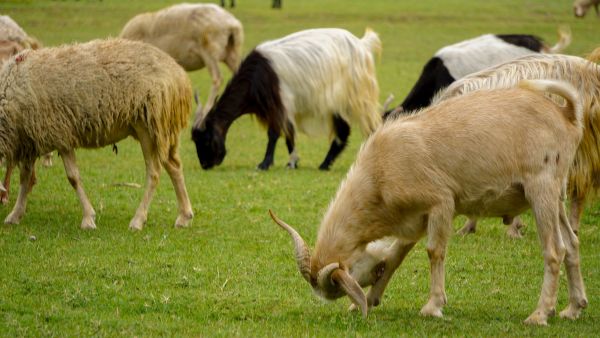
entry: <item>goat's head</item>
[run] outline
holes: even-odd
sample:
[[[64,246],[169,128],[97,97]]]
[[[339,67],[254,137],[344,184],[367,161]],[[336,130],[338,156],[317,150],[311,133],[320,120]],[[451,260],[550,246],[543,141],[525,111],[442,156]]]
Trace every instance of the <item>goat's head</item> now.
[[[270,209],[269,214],[275,222],[290,234],[294,242],[296,261],[301,274],[311,285],[316,294],[326,299],[333,300],[347,295],[356,306],[361,309],[362,314],[366,317],[368,310],[367,300],[362,288],[372,285],[383,275],[385,267],[385,250],[367,246],[365,250],[356,251],[349,257],[340,257],[340,261],[332,262],[322,266],[311,258],[310,250],[300,235],[290,226],[276,216]]]
[[[225,131],[215,123],[213,121],[210,117],[214,114],[215,106],[204,116],[203,111],[203,107],[198,98],[198,93],[194,92],[194,97],[197,104],[197,108],[195,114],[195,118],[194,125],[192,129],[192,139],[196,146],[197,155],[201,166],[204,169],[208,169],[221,164],[226,154],[225,141]]]

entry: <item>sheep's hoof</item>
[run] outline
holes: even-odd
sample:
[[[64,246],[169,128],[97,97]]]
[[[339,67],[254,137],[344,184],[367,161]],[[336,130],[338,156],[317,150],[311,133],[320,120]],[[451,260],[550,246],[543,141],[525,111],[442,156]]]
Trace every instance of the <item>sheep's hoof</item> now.
[[[577,319],[581,313],[582,309],[586,307],[587,307],[587,299],[583,298],[579,303],[580,304],[569,304],[564,310],[560,312],[559,316],[562,318],[573,320]]]
[[[15,212],[11,212],[5,219],[4,223],[7,224],[19,224],[21,217],[21,216],[16,214]]]
[[[44,156],[42,160],[42,165],[45,167],[49,167],[53,166],[53,162],[51,157],[47,156],[49,157]]]
[[[96,229],[95,220],[94,222],[94,217],[87,217],[83,219],[81,223],[80,228],[84,230],[92,230]]]
[[[140,220],[140,219],[135,218],[133,219],[132,219],[129,225],[130,230],[137,231],[141,231],[143,228],[145,221]]]
[[[188,215],[183,214],[178,216],[175,223],[175,227],[178,228],[184,228],[189,226],[190,224],[190,222],[193,218],[193,213],[192,213]]]
[[[507,236],[512,239],[521,239],[524,237],[518,228],[513,228],[512,226],[507,229]]]
[[[554,311],[555,310],[550,310],[550,315],[544,314],[543,311],[537,310],[536,309],[524,322],[525,324],[530,325],[535,325],[548,326],[547,321],[548,317],[553,315]]]

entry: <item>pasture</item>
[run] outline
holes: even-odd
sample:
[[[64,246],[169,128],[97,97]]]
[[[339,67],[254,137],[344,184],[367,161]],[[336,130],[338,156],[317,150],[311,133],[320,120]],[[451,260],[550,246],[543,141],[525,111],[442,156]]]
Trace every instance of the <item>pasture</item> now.
[[[500,219],[482,220],[475,235],[451,238],[446,260],[446,290],[448,298],[443,320],[418,316],[429,292],[429,262],[422,242],[418,244],[395,274],[381,303],[365,320],[357,313],[347,313],[347,297],[330,304],[315,297],[296,269],[290,237],[270,220],[267,211],[271,207],[313,246],[320,219],[353,161],[362,140],[359,130],[353,127],[350,144],[327,173],[316,169],[329,148],[328,139],[299,136],[297,143],[300,159],[298,170],[286,170],[287,154],[283,141],[279,140],[274,167],[264,173],[254,169],[263,157],[267,136],[250,116],[234,122],[227,141],[228,154],[222,165],[206,172],[200,168],[188,127],[181,137],[181,154],[187,186],[195,215],[191,228],[173,229],[177,208],[172,185],[164,170],[143,231],[133,232],[127,228],[144,191],[122,183],[145,184],[144,163],[139,144],[131,139],[118,143],[118,155],[109,147],[97,150],[78,150],[77,157],[85,189],[96,210],[97,231],[80,230],[81,208],[75,193],[68,183],[60,159],[54,156],[55,166],[47,168],[37,165],[38,182],[29,196],[27,212],[19,225],[0,225],[0,335],[5,336],[517,336],[597,336],[600,310],[600,204],[591,202],[585,212],[580,231],[582,272],[590,305],[576,322],[552,317],[548,327],[530,327],[522,323],[537,304],[544,265],[535,226],[529,213],[523,219],[528,225],[521,240],[508,239]],[[240,0],[231,12],[243,23],[245,32],[244,54],[258,43],[307,28],[342,27],[361,37],[367,25],[379,33],[384,48],[376,67],[383,101],[391,91],[399,103],[410,90],[425,63],[439,47],[485,33],[523,33],[539,35],[551,45],[556,42],[558,25],[568,24],[574,40],[564,53],[582,56],[600,46],[599,23],[592,10],[585,19],[574,19],[570,0],[439,1],[357,0],[319,0],[283,1],[283,10],[272,10],[268,0]],[[46,1],[7,0],[0,2],[0,14],[8,14],[47,47],[117,35],[127,20],[139,12],[158,9],[177,2],[152,0],[116,0]],[[211,84],[206,69],[188,74],[205,99]],[[0,206],[0,220],[5,218],[15,201],[18,175],[14,175],[9,206]],[[567,306],[566,275],[562,271],[557,311]],[[459,230],[466,218],[455,219],[454,228]],[[225,80],[232,75],[221,65]]]

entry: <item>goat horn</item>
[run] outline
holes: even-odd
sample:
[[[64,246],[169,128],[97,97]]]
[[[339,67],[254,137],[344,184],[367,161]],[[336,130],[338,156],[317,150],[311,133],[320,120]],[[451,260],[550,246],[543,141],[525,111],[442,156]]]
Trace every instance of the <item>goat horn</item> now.
[[[394,99],[394,95],[390,93],[388,97],[385,101],[383,106],[383,110],[384,112],[387,111],[389,106]]]
[[[311,274],[310,261],[311,257],[310,250],[300,235],[289,225],[284,222],[275,215],[272,210],[269,209],[269,213],[271,217],[274,221],[276,223],[290,234],[294,242],[295,248],[295,252],[297,264],[301,274],[310,284],[314,286],[312,281]]]
[[[368,314],[368,304],[366,296],[364,292],[356,280],[348,274],[348,272],[343,269],[338,268],[332,271],[331,276],[331,280],[339,285],[345,292],[354,304],[359,307],[361,311],[364,318],[366,318]]]

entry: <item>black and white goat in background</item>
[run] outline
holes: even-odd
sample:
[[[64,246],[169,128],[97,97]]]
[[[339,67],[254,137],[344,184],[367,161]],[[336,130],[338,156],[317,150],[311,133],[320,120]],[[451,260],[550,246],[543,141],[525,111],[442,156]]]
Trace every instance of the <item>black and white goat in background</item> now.
[[[571,43],[571,34],[569,28],[560,28],[559,33],[559,41],[552,47],[545,45],[541,38],[533,35],[516,34],[504,35],[498,35],[488,34],[447,46],[437,51],[424,67],[419,78],[403,102],[394,109],[384,113],[384,119],[391,115],[395,115],[404,111],[408,112],[428,106],[436,93],[462,77],[493,66],[533,53],[559,53]]]
[[[288,167],[296,169],[298,158],[295,148],[295,129],[310,135],[332,135],[333,139],[329,152],[319,168],[326,171],[346,145],[350,130],[350,123],[358,124],[366,137],[381,124],[381,115],[378,102],[379,90],[375,72],[373,53],[380,53],[381,43],[377,34],[368,28],[361,40],[344,29],[329,28],[304,30],[279,39],[262,43],[249,53],[219,99],[205,117],[198,112],[192,130],[192,136],[202,168],[206,169],[221,164],[226,154],[225,141],[228,130],[232,123],[243,114],[255,114],[260,122],[268,128],[268,143],[264,160],[258,165],[259,169],[266,170],[273,164],[275,147],[280,134],[284,133],[290,157]]]

